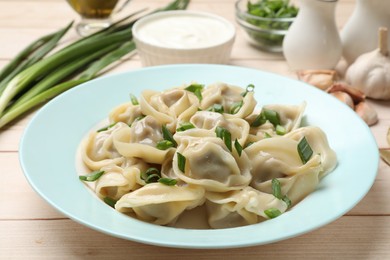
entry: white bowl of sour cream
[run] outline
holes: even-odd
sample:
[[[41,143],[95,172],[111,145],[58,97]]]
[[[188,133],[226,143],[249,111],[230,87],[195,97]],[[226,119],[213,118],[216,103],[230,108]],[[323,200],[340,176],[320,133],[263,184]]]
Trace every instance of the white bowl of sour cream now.
[[[189,63],[201,63],[224,64],[228,63],[235,36],[235,27],[227,20],[218,16],[209,13],[194,11],[185,11],[169,11],[157,13],[147,16],[137,21],[134,25],[132,30],[135,43],[143,65],[150,66],[166,64]]]

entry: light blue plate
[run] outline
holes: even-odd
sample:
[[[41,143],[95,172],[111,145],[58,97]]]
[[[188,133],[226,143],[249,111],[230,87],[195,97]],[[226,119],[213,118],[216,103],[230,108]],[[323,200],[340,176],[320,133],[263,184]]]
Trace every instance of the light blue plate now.
[[[20,161],[26,177],[34,189],[55,208],[70,218],[91,228],[113,236],[154,245],[184,248],[224,248],[250,246],[270,243],[294,237],[321,227],[335,220],[353,208],[365,195],[371,187],[376,177],[379,158],[377,146],[369,128],[352,110],[331,96],[315,88],[301,82],[261,71],[239,67],[215,65],[174,65],[142,69],[100,78],[68,91],[45,105],[33,118],[25,131],[20,148]],[[129,92],[139,96],[142,89],[162,90],[193,81],[208,84],[219,81],[244,87],[251,83],[256,86],[255,95],[260,105],[271,103],[288,104],[298,104],[307,100],[306,119],[307,124],[320,126],[327,134],[331,147],[336,151],[338,158],[338,167],[322,180],[317,190],[289,211],[277,218],[253,225],[236,228],[217,230],[192,230],[158,226],[142,222],[119,213],[103,203],[78,180],[75,161],[78,145],[92,127],[107,117],[112,108],[129,100]]]

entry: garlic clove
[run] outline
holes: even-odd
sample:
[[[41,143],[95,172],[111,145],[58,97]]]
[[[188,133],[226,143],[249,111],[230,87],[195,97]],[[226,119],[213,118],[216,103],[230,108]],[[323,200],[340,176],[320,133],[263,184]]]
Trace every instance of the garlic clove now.
[[[359,102],[355,107],[355,112],[370,126],[376,124],[378,121],[378,117],[376,112],[370,105],[365,102]]]
[[[321,89],[324,90],[328,88],[333,84],[337,77],[337,75],[336,71],[332,70],[301,70],[296,74],[298,74],[298,78],[302,81]]]
[[[381,148],[383,149],[379,149],[380,155],[383,161],[387,163],[390,167],[390,149],[388,148]]]
[[[359,103],[365,100],[365,96],[364,93],[357,89],[350,86],[347,83],[340,82],[333,84],[331,87],[326,90],[326,92],[331,93],[340,91],[343,92],[347,93],[352,99],[354,103],[355,104]]]
[[[329,94],[335,97],[353,109],[354,109],[354,103],[352,97],[348,94],[344,92],[340,91],[336,91]]]

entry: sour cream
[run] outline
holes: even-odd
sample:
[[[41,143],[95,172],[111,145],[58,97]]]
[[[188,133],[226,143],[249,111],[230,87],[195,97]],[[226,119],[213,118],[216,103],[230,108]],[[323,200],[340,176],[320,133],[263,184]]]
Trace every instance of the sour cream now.
[[[234,37],[235,31],[233,26],[222,18],[212,15],[203,15],[197,12],[182,12],[180,13],[172,13],[169,15],[161,15],[145,21],[136,28],[137,37],[146,43],[161,47],[179,49],[194,49],[205,48],[218,45],[225,42]]]

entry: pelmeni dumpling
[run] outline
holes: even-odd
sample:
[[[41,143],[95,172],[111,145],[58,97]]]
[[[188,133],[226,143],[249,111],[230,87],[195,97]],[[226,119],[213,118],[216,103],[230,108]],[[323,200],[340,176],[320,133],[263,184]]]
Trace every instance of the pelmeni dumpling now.
[[[189,184],[202,186],[207,190],[220,192],[240,189],[248,185],[251,179],[250,170],[250,163],[245,153],[240,156],[235,152],[230,152],[222,140],[216,137],[205,137],[201,138],[189,137],[185,139],[181,139],[177,151],[184,156],[186,161],[183,173],[178,166],[178,156],[176,152],[173,158],[172,167],[176,177]]]
[[[203,204],[205,199],[204,195],[205,191],[202,187],[198,186],[184,185],[186,186],[169,186],[159,183],[151,183],[137,190],[122,196],[115,205],[115,209],[121,212],[134,212],[139,219],[156,224],[163,225],[173,224],[181,213],[186,210],[189,210]]]
[[[305,101],[300,105],[285,105],[273,104],[265,105],[262,110],[266,110],[275,111],[280,122],[279,124],[283,129],[285,133],[290,132],[300,127],[304,111],[306,106]],[[257,141],[262,139],[268,136],[273,136],[277,135],[276,126],[268,120],[261,125],[257,127],[251,127],[249,141]],[[246,118],[246,119],[251,125],[261,112],[257,112],[259,113],[254,113]]]
[[[286,137],[298,141],[305,137],[310,145],[314,153],[319,155],[321,159],[322,171],[320,174],[320,179],[325,175],[330,172],[336,167],[337,163],[337,158],[336,153],[332,150],[330,146],[327,138],[325,134],[320,128],[312,126],[307,126],[309,127],[304,127],[297,129],[292,132],[287,134]]]
[[[231,137],[233,141],[237,139],[240,144],[244,145],[247,139],[249,133],[250,127],[247,121],[243,119],[239,118],[232,118],[226,119],[222,114],[214,112],[206,111],[198,111],[192,116],[190,121],[197,129],[197,133],[192,131],[185,133],[176,133],[179,135],[188,135],[192,136],[200,134],[206,136],[215,136],[215,129],[218,127],[222,127],[226,129],[231,133]],[[205,131],[199,131],[199,129],[210,130],[209,132]]]
[[[246,187],[241,190],[230,191],[225,193],[220,193],[210,192],[206,194],[207,201],[206,203],[209,215],[209,225],[213,228],[228,228],[253,224],[269,218],[265,213],[265,210],[270,209],[277,209],[282,213],[286,211],[288,206],[283,200],[280,200],[271,194],[261,192],[251,187]]]
[[[110,112],[109,116],[109,120],[111,123],[122,122],[126,123],[127,125],[131,125],[136,119],[142,117],[142,111],[139,105],[135,105],[131,102],[127,102],[118,106]]]
[[[147,90],[143,91],[140,100],[140,105],[141,109],[145,115],[150,115],[154,117],[159,120],[161,124],[167,125],[168,129],[172,131],[177,121],[189,121],[190,117],[198,110],[199,104],[199,100],[193,93],[180,88],[176,88],[162,92],[151,91]]]
[[[128,129],[128,125],[124,123],[120,122],[109,128],[105,131],[99,131],[101,132],[94,131],[90,133],[87,139],[83,141],[83,145],[81,151],[82,159],[86,166],[92,170],[98,170],[103,167],[107,165],[114,164],[118,165],[124,162],[125,158],[123,158],[113,145],[113,137],[114,133],[123,129]]]
[[[244,90],[239,87],[230,85],[223,83],[217,83],[208,86],[202,93],[203,98],[199,107],[203,110],[207,110],[211,108],[216,104],[222,105],[224,110],[224,116],[227,118],[237,117],[238,118],[244,118],[252,113],[257,103],[253,96],[253,92],[249,92],[243,97]],[[240,106],[239,111],[235,111],[234,107],[238,105]]]
[[[133,137],[134,133],[131,128],[127,127],[120,130],[114,133],[113,139],[113,143],[115,148],[121,156],[126,157],[132,157],[139,158],[148,163],[162,164],[166,157],[176,149],[172,148],[165,150],[161,150],[152,145],[151,145],[148,140],[147,144],[141,143],[131,142],[137,139]],[[155,131],[160,131],[159,129],[155,129]]]
[[[115,165],[104,166],[101,170],[105,172],[96,182],[95,190],[99,197],[102,198],[109,197],[115,200],[119,199],[124,195],[140,187],[137,180],[139,175],[139,172],[136,167],[122,168]]]

